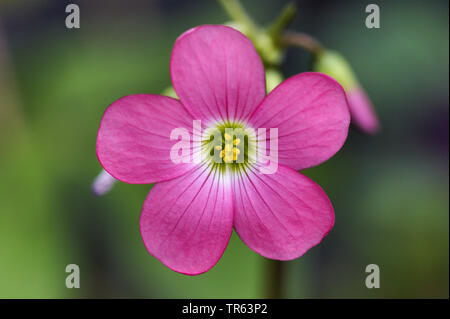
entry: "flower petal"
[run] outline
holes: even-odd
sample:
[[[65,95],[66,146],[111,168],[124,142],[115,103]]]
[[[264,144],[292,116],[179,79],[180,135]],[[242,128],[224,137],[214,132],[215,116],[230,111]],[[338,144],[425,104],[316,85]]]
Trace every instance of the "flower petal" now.
[[[287,167],[281,165],[275,174],[265,175],[256,171],[252,171],[234,181],[235,195],[235,207],[234,226],[236,231],[245,244],[258,253],[267,258],[282,260],[291,260],[299,257],[312,247],[318,244],[331,229],[334,223],[334,212],[331,204],[323,189],[307,177]]]
[[[178,100],[164,96],[144,94],[125,96],[112,104],[107,109],[101,121],[97,139],[97,156],[104,169],[115,178],[127,183],[144,184],[171,179],[181,175],[193,168],[192,164],[186,163],[175,164],[171,161],[170,154],[171,147],[179,140],[170,140],[170,134],[174,128],[185,128],[192,131],[192,118]]]
[[[195,275],[205,272],[215,265],[222,255],[227,245],[232,232],[233,216],[233,208],[231,184],[219,170],[213,170],[204,166],[199,167],[182,177],[165,182],[156,184],[149,193],[142,210],[140,224],[141,234],[145,245],[149,253],[173,270],[184,274]]]
[[[247,119],[265,96],[265,78],[263,65],[259,56],[250,40],[238,31],[229,27],[216,25],[205,25],[187,31],[177,39],[172,52],[171,61],[171,75],[174,88],[182,103],[196,119],[216,122],[219,121]]]
[[[347,96],[348,102],[353,124],[354,124],[362,131],[368,134],[374,134],[378,132],[379,128],[379,124],[377,116],[369,99],[363,89],[359,87],[355,88],[347,92]]]
[[[341,86],[333,79],[326,75],[312,72],[308,72],[293,76],[283,82],[268,95],[250,118],[249,123],[255,128],[278,128],[278,162],[297,170],[314,166],[325,161],[335,154],[342,146],[347,136],[350,119],[345,93]]]

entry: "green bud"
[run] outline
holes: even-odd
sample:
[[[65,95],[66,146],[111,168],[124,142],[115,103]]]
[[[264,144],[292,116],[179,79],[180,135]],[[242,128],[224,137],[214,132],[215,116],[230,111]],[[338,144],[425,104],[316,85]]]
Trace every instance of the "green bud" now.
[[[245,25],[241,23],[233,21],[229,21],[223,24],[223,25],[231,27],[239,31],[249,38],[252,42],[265,65],[279,65],[281,62],[283,57],[283,53],[279,46],[275,43],[273,38],[269,35],[267,30],[259,29],[252,29]]]
[[[249,37],[250,31],[250,29],[243,24],[235,21],[229,21],[223,24],[224,25],[230,27],[231,27],[242,33],[248,37]]]
[[[178,97],[173,87],[171,86],[167,87],[167,88],[163,90],[161,94],[165,96],[171,97],[177,99],[178,99]]]
[[[328,75],[332,77],[341,84],[345,91],[352,89],[358,86],[358,82],[349,64],[345,58],[340,54],[334,51],[322,50],[316,57],[313,66],[314,71],[323,73]]]
[[[282,61],[283,56],[283,52],[276,44],[271,36],[265,31],[260,31],[252,38],[251,36],[250,38],[253,42],[258,52],[266,65],[280,65]]]
[[[274,68],[266,68],[266,73],[265,71],[266,79],[266,89],[267,93],[269,93],[284,80],[284,78],[281,72]]]

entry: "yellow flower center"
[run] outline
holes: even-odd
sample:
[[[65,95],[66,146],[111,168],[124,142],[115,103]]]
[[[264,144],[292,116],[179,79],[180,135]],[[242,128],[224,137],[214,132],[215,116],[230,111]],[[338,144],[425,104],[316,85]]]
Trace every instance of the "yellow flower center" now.
[[[236,147],[231,146],[233,145],[238,147],[240,143],[240,141],[239,137],[234,139],[232,144],[230,143],[232,139],[232,138],[229,134],[225,133],[225,147],[222,151],[222,146],[218,145],[215,147],[217,150],[221,150],[220,154],[220,158],[224,158],[223,159],[226,163],[230,163],[234,161],[237,161],[237,158],[240,153],[240,149]]]
[[[245,127],[245,125],[241,123],[231,122],[227,122],[223,123],[220,123],[208,129],[203,143],[204,149],[211,164],[215,167],[225,170],[238,171],[246,168],[255,157],[256,143],[256,138],[253,130]]]

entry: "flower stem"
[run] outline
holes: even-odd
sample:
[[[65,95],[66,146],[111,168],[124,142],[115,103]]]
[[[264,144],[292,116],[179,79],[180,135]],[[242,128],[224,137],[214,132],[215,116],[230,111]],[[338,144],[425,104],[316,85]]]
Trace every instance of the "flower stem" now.
[[[284,47],[290,47],[288,46],[298,47],[306,50],[316,55],[320,53],[324,48],[322,44],[318,40],[311,36],[307,34],[298,32],[287,32],[281,37],[280,41],[280,45]]]
[[[282,290],[284,278],[283,274],[284,266],[282,262],[278,260],[271,260],[267,260],[268,277],[267,294],[267,298],[274,299],[279,299],[283,298],[283,288]]]
[[[283,10],[279,16],[267,29],[268,33],[273,39],[277,40],[291,22],[297,13],[297,7],[293,2],[289,2],[283,9]]]
[[[254,33],[258,28],[254,21],[252,19],[247,13],[241,4],[239,0],[218,0],[219,3],[227,13],[231,19],[245,26],[249,31],[249,32]]]

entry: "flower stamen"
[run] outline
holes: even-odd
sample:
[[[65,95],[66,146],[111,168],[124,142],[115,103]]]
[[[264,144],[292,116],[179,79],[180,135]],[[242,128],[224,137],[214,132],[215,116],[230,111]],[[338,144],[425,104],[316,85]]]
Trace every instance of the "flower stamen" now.
[[[212,162],[213,167],[219,167],[225,170],[230,169],[234,171],[237,169],[245,169],[254,157],[251,153],[255,151],[256,143],[255,135],[252,129],[246,128],[244,124],[228,121],[226,122],[217,124],[206,131],[204,142],[205,149],[209,155],[207,159]]]

